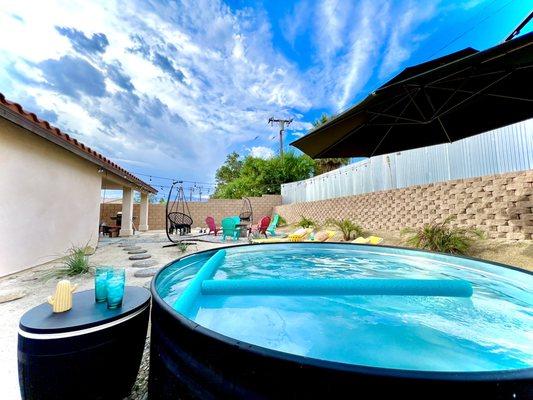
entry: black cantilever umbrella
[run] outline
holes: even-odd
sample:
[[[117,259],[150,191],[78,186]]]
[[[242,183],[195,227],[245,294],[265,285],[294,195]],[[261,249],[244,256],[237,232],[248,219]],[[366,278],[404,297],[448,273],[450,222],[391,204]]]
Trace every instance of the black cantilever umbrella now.
[[[533,31],[483,51],[468,48],[431,61],[407,68],[356,105],[291,144],[314,158],[341,157],[366,157],[454,141],[524,120],[533,117]]]

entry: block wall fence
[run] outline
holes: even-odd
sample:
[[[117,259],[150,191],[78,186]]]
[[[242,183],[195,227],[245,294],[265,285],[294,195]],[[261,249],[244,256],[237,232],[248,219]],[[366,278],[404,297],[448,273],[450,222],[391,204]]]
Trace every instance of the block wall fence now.
[[[229,199],[210,199],[206,202],[187,202],[193,221],[193,227],[204,227],[206,216],[213,216],[219,226],[222,218],[233,215],[238,215],[242,209],[243,201],[239,199],[235,200]],[[265,215],[272,215],[274,207],[281,204],[281,195],[264,195],[261,197],[250,197],[254,216],[254,223],[258,223],[260,218]],[[165,204],[149,204],[148,225],[150,230],[156,230],[165,229]],[[114,225],[115,223],[110,217],[115,216],[122,208],[122,204],[100,204],[100,222],[104,221],[108,225]],[[134,204],[133,209],[133,214],[136,218],[134,223],[138,227],[139,217],[139,204]]]
[[[324,200],[274,206],[274,211],[282,216],[291,224],[298,221],[304,216],[320,223],[330,219],[350,219],[360,224],[366,229],[397,231],[406,227],[419,227],[434,220],[441,221],[450,215],[457,215],[455,224],[461,226],[474,226],[484,230],[489,238],[504,238],[514,240],[532,239],[533,231],[533,170],[518,172],[449,181],[416,186]]]

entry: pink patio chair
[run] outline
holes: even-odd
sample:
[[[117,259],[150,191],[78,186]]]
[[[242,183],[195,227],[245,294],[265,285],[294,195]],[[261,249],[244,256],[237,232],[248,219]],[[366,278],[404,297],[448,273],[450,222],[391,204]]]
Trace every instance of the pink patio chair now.
[[[267,237],[267,230],[270,224],[271,220],[270,216],[263,216],[260,221],[259,224],[252,228],[252,230],[264,235],[266,239]]]
[[[213,232],[215,236],[216,236],[218,232],[221,229],[217,228],[214,218],[210,216],[208,216],[205,221],[209,229],[208,235],[209,234],[212,232]]]

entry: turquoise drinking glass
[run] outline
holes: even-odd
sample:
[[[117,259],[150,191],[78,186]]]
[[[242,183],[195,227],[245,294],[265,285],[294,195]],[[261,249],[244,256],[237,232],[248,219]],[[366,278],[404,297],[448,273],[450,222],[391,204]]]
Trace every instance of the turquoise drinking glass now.
[[[109,267],[97,267],[95,271],[95,300],[98,304],[98,302],[105,302],[107,299],[107,277],[108,273],[111,268]]]
[[[112,309],[117,308],[121,306],[123,301],[125,282],[125,268],[113,268],[108,271],[107,278],[107,283],[106,287],[107,291],[107,308]]]

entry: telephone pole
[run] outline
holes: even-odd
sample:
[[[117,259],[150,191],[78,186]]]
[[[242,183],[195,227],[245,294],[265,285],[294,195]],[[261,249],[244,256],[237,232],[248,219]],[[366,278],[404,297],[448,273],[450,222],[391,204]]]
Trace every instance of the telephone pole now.
[[[283,155],[283,133],[285,129],[286,126],[291,125],[289,124],[293,121],[292,117],[291,119],[275,119],[274,117],[270,117],[268,121],[268,123],[273,127],[274,123],[278,123],[280,128],[279,135],[280,150],[279,153],[282,158]]]

